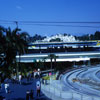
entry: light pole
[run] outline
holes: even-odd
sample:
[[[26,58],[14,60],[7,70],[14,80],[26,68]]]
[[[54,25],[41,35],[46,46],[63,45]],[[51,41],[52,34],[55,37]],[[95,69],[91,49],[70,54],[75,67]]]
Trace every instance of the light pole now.
[[[15,21],[15,23],[17,27],[16,27],[18,30],[18,21]]]

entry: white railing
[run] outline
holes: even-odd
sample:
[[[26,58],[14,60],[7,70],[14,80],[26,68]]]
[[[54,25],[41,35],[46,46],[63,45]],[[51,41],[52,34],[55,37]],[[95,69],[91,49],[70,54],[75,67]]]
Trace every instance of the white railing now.
[[[55,82],[51,82],[53,83],[49,83],[49,85],[41,84],[41,88],[42,92],[46,93],[47,91],[49,94],[50,95],[46,95],[53,100],[55,100],[56,97],[57,99],[57,97],[62,99],[63,100],[63,99],[66,100],[100,100],[100,97],[92,96],[84,94],[78,93],[74,91],[64,90],[64,86],[63,88],[62,84],[59,84]]]

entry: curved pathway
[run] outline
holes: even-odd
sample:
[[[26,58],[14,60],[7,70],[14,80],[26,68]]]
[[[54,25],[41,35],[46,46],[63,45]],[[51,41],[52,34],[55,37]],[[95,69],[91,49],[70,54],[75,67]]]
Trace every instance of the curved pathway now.
[[[90,82],[94,81],[92,82],[98,82],[99,84],[100,80],[100,79],[97,78],[96,73],[100,70],[99,67],[94,67],[90,68],[88,67],[86,68],[82,68],[71,71],[67,73],[63,76],[62,80],[65,85],[71,89],[71,91],[75,91],[82,94],[86,94],[87,95],[100,97],[100,90],[94,89],[94,85],[90,86],[90,84],[86,84],[78,82],[74,82],[73,84],[73,80],[72,82],[73,78],[88,79],[93,81]]]
[[[100,87],[100,80],[97,76],[97,72],[98,73],[100,72],[99,70],[99,66],[92,66],[90,67],[85,67],[83,68],[81,67],[77,69],[73,69],[68,71],[59,78],[62,80],[53,80],[47,85],[43,85],[42,83],[42,90],[44,94],[46,94],[47,97],[52,98],[52,100],[100,100],[100,90],[96,88]],[[73,78],[75,78],[79,81],[74,82],[73,83]]]

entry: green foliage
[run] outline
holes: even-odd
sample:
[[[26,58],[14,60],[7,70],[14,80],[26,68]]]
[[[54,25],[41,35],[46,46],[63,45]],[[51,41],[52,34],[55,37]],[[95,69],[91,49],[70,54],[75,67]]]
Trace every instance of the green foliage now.
[[[42,79],[46,80],[50,80],[50,78],[51,76],[51,79],[56,80],[56,75],[47,76],[49,75],[42,77]]]
[[[43,62],[39,60],[38,64],[38,68],[40,68],[40,69],[44,67],[44,66]]]
[[[4,68],[1,68],[3,72],[9,76],[10,76],[10,75],[13,71],[13,63],[15,63],[16,59],[16,54],[22,54],[26,52],[27,48],[27,37],[29,36],[28,33],[24,32],[20,32],[20,29],[16,28],[13,30],[10,29],[12,28],[6,28],[0,27],[0,68],[1,66]]]
[[[46,76],[42,77],[42,79],[46,80],[50,80],[50,76]]]
[[[59,38],[55,38],[57,39],[51,39],[50,42],[59,42],[63,41]]]
[[[81,36],[77,37],[79,36],[76,36],[76,39],[85,41],[86,40],[100,40],[100,32],[98,31],[97,31],[93,34],[88,34]]]
[[[29,39],[29,42],[34,42],[38,40],[42,40],[47,37],[43,36],[40,36],[42,35],[35,34],[33,37],[29,37],[28,41]]]

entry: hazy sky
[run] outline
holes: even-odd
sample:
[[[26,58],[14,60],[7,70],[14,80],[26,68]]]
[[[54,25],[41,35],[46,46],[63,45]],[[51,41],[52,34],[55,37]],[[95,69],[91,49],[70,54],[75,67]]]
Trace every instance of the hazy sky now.
[[[27,32],[31,35],[33,36],[34,34],[47,35],[53,35],[59,33],[66,33],[74,35],[91,34],[95,32],[96,31],[100,31],[100,23],[90,24],[86,24],[88,23],[83,24],[77,23],[79,24],[73,23],[66,23],[68,24],[62,23],[32,23],[32,21],[45,22],[100,22],[100,0],[0,0],[0,25],[1,25],[7,28],[8,27],[10,26],[12,29],[16,27],[16,24],[13,22],[12,21],[18,21],[18,27],[22,29],[22,31],[26,31]],[[19,21],[26,21],[25,23]],[[7,21],[11,21],[11,22],[7,22]],[[29,21],[31,22],[28,22]]]

